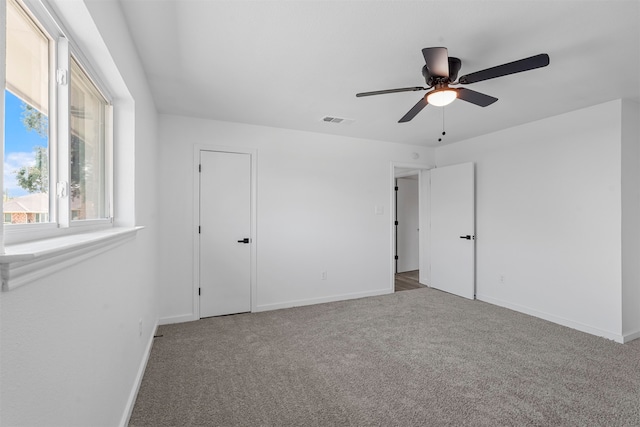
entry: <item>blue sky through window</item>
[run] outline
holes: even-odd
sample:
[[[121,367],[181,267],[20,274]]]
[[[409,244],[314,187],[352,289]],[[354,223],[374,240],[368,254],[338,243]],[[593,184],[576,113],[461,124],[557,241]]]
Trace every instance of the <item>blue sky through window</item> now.
[[[27,165],[31,166],[35,164],[35,158],[34,151],[35,147],[40,146],[48,148],[48,137],[41,137],[36,131],[27,131],[21,119],[22,111],[22,100],[14,95],[9,91],[5,89],[5,141],[4,164],[4,192],[11,198],[22,196],[29,193],[18,185],[15,177],[16,171],[22,167]]]

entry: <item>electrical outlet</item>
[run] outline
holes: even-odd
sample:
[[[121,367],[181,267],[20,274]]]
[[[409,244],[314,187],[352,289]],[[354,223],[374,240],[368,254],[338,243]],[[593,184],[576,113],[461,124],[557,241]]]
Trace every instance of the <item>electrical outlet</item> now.
[[[321,280],[326,280],[327,278],[327,273],[326,271],[322,271],[321,274]]]
[[[505,277],[502,273],[502,275],[500,275],[500,282],[501,284],[505,284]]]

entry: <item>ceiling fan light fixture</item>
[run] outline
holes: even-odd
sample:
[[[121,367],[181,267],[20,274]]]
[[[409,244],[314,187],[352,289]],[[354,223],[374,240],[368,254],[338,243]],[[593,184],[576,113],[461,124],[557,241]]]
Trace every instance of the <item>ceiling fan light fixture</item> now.
[[[431,92],[426,95],[426,99],[429,104],[440,107],[448,105],[454,101],[457,97],[457,91],[453,89],[448,88],[444,89],[438,89]]]

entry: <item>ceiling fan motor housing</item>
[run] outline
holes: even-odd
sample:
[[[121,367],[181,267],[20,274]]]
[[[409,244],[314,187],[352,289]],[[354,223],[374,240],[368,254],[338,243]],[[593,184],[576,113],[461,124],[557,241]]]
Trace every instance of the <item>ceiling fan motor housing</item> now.
[[[457,78],[458,73],[461,68],[461,59],[454,57],[448,57],[449,76],[444,76],[434,75],[430,73],[427,65],[423,66],[422,71],[423,76],[427,85],[431,87],[435,86],[440,83],[453,83]]]

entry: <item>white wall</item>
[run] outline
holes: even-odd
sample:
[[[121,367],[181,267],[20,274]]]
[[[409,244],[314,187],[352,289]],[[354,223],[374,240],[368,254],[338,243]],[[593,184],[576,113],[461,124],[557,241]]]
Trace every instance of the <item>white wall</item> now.
[[[473,160],[476,164],[477,295],[479,299],[531,314],[591,333],[622,341],[621,227],[621,100],[607,103],[542,120],[436,149],[436,160],[439,167]],[[500,283],[500,276],[505,276],[505,283]]]
[[[121,161],[116,186],[120,195],[127,195],[117,207],[122,225],[145,225],[134,240],[47,277],[14,290],[0,293],[1,328],[0,371],[0,424],[9,426],[114,426],[125,422],[158,318],[157,259],[158,236],[156,170],[158,151],[156,146],[157,118],[135,51],[129,37],[117,2],[89,2],[86,8],[82,1],[61,0],[55,3],[61,16],[83,42],[91,46],[86,55],[98,62],[110,57],[120,71],[121,76],[110,76],[119,96],[128,92],[129,98],[115,98],[115,108],[125,113],[116,124],[121,137],[118,155],[126,154],[130,162]],[[142,334],[138,332],[140,319],[143,325]],[[102,33],[102,41],[96,29]]]
[[[640,135],[640,107],[638,103],[623,99],[622,106],[622,249],[622,276],[623,286],[622,293],[623,315],[623,334],[632,338],[640,338]]]
[[[253,301],[256,311],[391,292],[391,216],[392,212],[391,161],[426,164],[430,159],[430,150],[419,147],[288,130],[164,115],[160,118],[162,186],[167,201],[162,210],[163,238],[161,242],[161,315],[163,323],[195,319],[193,304],[193,242],[195,226],[193,216],[194,191],[191,184],[194,171],[193,146],[199,144],[257,150],[257,258],[257,301]],[[384,207],[383,215],[375,215],[375,206]],[[420,153],[420,161],[411,159],[414,152]],[[321,271],[327,271],[327,280],[321,280]]]

